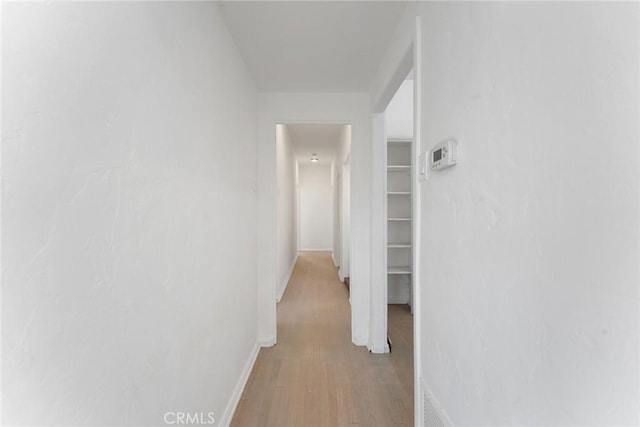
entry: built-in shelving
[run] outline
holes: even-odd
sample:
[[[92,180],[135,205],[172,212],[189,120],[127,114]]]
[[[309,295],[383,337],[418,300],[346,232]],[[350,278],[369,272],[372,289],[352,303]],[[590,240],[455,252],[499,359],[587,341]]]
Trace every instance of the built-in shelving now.
[[[387,171],[390,172],[410,172],[412,166],[408,165],[387,165]]]
[[[387,197],[386,212],[387,234],[387,252],[386,263],[389,303],[405,303],[410,302],[412,291],[411,286],[412,264],[412,220],[411,216],[412,208],[412,184],[411,180],[412,162],[411,154],[412,140],[405,140],[389,139],[387,143],[386,190]]]
[[[388,270],[388,275],[410,275],[411,273],[411,267],[407,266],[403,266],[399,267],[389,267]]]

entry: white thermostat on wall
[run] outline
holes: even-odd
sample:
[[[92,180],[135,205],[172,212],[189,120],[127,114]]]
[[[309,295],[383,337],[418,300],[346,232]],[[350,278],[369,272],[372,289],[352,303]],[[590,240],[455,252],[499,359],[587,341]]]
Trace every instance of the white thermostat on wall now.
[[[457,141],[454,139],[448,139],[438,144],[431,150],[430,157],[430,170],[441,170],[453,166],[457,163]]]

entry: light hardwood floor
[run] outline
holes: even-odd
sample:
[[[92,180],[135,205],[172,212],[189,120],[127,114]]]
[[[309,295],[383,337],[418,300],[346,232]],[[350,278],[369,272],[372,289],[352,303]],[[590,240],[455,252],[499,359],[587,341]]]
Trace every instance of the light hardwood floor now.
[[[278,343],[272,348],[261,349],[231,424],[236,427],[265,426],[380,426],[413,425],[413,355],[412,318],[407,305],[389,306],[389,334],[393,343],[393,353],[381,355],[369,353],[366,348],[354,346],[351,342],[350,310],[347,289],[339,280],[329,252],[302,252],[299,258],[284,296],[277,307],[278,323]]]

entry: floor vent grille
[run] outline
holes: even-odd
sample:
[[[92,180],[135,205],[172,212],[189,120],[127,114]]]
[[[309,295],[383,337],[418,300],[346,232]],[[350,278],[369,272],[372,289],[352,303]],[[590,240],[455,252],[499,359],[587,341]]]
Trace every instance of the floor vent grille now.
[[[421,382],[422,412],[423,423],[423,427],[445,427],[445,423],[440,415],[438,410],[432,399],[431,399],[423,382]]]

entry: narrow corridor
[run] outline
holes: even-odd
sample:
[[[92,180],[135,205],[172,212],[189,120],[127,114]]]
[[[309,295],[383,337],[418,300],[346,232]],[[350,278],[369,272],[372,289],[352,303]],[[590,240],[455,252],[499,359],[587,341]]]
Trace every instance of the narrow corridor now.
[[[255,426],[340,426],[352,425],[373,426],[413,425],[413,345],[410,312],[400,306],[389,306],[389,330],[394,343],[392,354],[372,355],[365,348],[354,346],[351,342],[350,310],[347,289],[339,280],[329,252],[302,252],[299,257],[287,289],[277,308],[278,322],[278,344],[271,348],[261,349],[233,419],[232,426],[242,427]]]

